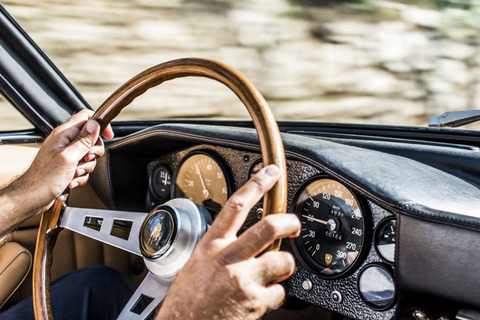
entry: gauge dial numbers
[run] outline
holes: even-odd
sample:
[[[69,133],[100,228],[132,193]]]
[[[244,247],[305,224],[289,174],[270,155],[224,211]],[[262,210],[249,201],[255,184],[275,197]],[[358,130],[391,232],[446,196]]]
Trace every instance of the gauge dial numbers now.
[[[149,178],[149,185],[150,191],[154,196],[157,200],[163,200],[167,199],[170,195],[171,191],[171,173],[169,169],[164,165],[157,165],[152,172]]]
[[[293,240],[294,248],[296,252],[312,271],[324,278],[336,278],[350,270],[360,259],[364,247],[366,226],[364,214],[357,198],[346,186],[335,180],[323,178],[317,178],[305,184],[294,200],[294,211],[300,219],[302,227],[300,236]]]
[[[174,178],[175,184],[173,193],[173,197],[186,197],[198,204],[203,206],[214,213],[218,213],[226,202],[230,194],[230,190],[225,169],[219,161],[214,158],[214,156],[203,152],[196,152],[188,155],[180,164]]]

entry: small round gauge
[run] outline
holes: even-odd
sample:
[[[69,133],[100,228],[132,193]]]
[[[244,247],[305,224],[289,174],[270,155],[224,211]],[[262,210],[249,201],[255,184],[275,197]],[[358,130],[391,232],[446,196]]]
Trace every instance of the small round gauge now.
[[[151,192],[157,200],[163,200],[167,199],[170,195],[171,191],[171,173],[169,169],[164,165],[158,165],[152,172],[149,179],[149,187]]]
[[[175,175],[175,184],[173,197],[186,197],[198,204],[203,206],[214,213],[218,213],[226,202],[229,195],[229,185],[227,179],[226,173],[220,162],[215,159],[212,155],[204,152],[196,152],[187,156],[181,163]]]
[[[301,258],[313,272],[324,278],[334,278],[344,274],[350,270],[354,264],[360,260],[365,241],[366,223],[364,214],[357,198],[346,186],[335,180],[323,178],[315,178],[302,187],[294,200],[294,212],[299,216],[302,226],[300,236],[293,240],[295,250]]]
[[[394,263],[395,251],[395,240],[396,220],[392,217],[383,220],[379,223],[376,229],[375,234],[375,247],[381,258],[390,263]]]
[[[387,267],[380,264],[371,264],[364,268],[359,275],[358,286],[358,290],[363,300],[371,307],[375,310],[386,310],[392,306],[396,297],[396,291],[394,282],[391,271]]]

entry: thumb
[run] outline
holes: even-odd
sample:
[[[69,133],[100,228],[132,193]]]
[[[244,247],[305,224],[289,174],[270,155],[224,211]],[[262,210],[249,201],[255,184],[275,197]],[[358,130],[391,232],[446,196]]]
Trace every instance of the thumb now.
[[[100,126],[98,122],[94,120],[88,120],[85,124],[80,132],[74,140],[70,144],[67,148],[69,152],[76,161],[80,161],[89,151],[95,144],[99,136],[100,130]]]

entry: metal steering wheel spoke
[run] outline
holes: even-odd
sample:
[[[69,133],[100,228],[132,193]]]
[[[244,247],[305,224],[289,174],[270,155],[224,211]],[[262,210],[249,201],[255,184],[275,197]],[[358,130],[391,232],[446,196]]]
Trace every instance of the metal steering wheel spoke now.
[[[147,318],[164,299],[168,291],[171,281],[172,280],[166,280],[160,279],[150,272],[149,272],[128,302],[117,319],[122,320],[142,320]]]
[[[60,227],[64,228],[118,248],[142,257],[139,244],[139,233],[143,222],[148,213],[141,212],[119,211],[111,210],[89,209],[82,208],[66,207],[59,223]]]

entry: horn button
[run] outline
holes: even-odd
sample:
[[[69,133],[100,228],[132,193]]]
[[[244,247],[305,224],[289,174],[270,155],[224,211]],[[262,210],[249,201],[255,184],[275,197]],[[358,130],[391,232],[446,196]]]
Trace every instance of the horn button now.
[[[192,253],[196,245],[207,229],[212,220],[207,210],[188,199],[184,198],[178,198],[169,201],[153,209],[143,222],[139,237],[140,247],[146,265],[149,270],[160,278],[168,279],[173,277],[184,265],[188,260]]]

